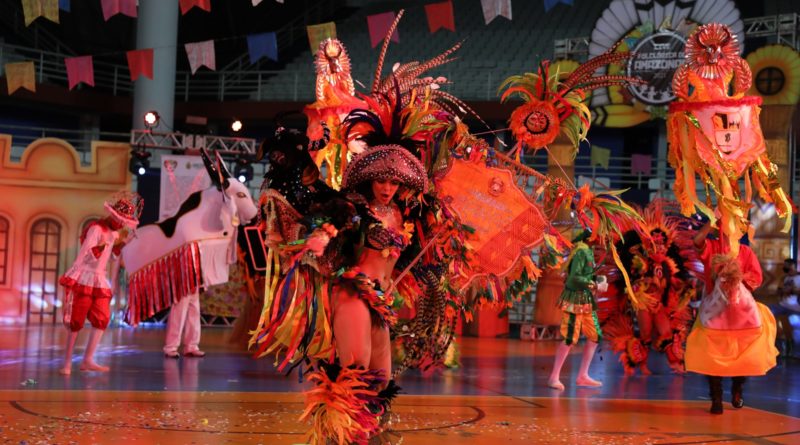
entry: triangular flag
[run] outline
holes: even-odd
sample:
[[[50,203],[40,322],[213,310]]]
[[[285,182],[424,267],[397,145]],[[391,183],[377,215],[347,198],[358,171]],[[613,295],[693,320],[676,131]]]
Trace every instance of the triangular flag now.
[[[561,3],[572,6],[573,4],[573,0],[544,0],[544,6],[545,12],[547,12],[551,9],[557,4]]]
[[[319,47],[320,42],[328,38],[336,38],[336,26],[334,22],[327,22],[319,24],[307,26],[307,32],[312,54],[316,53]]]
[[[609,167],[609,163],[610,155],[611,150],[609,149],[593,145],[591,146],[590,163],[592,167],[598,165],[602,166],[606,171]]]
[[[633,154],[631,160],[631,171],[633,175],[640,174],[647,176],[651,175],[652,171],[652,156],[648,154]]]
[[[184,15],[195,6],[208,12],[212,11],[211,10],[211,0],[179,0],[180,9],[182,15]]]
[[[25,22],[25,26],[29,26],[36,18],[41,17],[56,23],[59,23],[59,0],[22,0],[23,12]]]
[[[147,49],[142,49],[129,51],[126,53],[131,79],[131,81],[136,81],[141,74],[152,80],[153,78],[153,59],[154,51],[151,47]]]
[[[91,56],[82,56],[78,57],[65,58],[65,62],[67,73],[69,88],[71,90],[80,82],[86,83],[87,85],[94,86],[93,60]]]
[[[117,14],[122,14],[131,17],[137,17],[137,0],[101,0],[101,4],[105,22],[111,17]]]
[[[278,51],[276,33],[274,32],[269,32],[267,33],[255,34],[247,36],[247,41],[250,60],[251,64],[255,64],[262,56],[278,62]]]
[[[254,7],[260,4],[263,0],[252,0],[252,6],[254,6]]]
[[[482,8],[486,26],[498,16],[506,17],[508,20],[512,20],[511,0],[481,0]]]
[[[18,89],[23,88],[32,92],[36,92],[35,74],[34,61],[28,61],[24,62],[6,63],[4,69],[7,82],[8,95],[12,94]]]
[[[447,1],[425,5],[425,10],[430,32],[433,33],[439,29],[444,28],[451,31],[455,31],[454,17],[452,3],[450,0]]]
[[[214,42],[213,40],[208,40],[203,42],[189,43],[185,44],[185,47],[190,65],[192,74],[195,74],[198,69],[203,65],[212,70],[216,70]]]
[[[372,49],[383,40],[395,19],[395,12],[386,12],[378,14],[367,16],[368,28],[369,33]],[[391,40],[396,43],[399,43],[399,36],[398,31],[396,28],[391,36]]]
[[[59,9],[68,12],[70,12],[71,9],[70,0],[59,0]]]

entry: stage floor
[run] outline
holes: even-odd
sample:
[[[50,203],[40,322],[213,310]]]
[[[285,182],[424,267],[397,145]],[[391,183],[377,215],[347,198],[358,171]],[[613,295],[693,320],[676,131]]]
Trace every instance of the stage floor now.
[[[563,394],[545,387],[556,343],[497,339],[461,338],[462,368],[427,377],[408,371],[399,382],[405,392],[396,403],[392,429],[401,435],[404,444],[484,444],[494,442],[508,444],[791,444],[800,442],[800,364],[797,360],[783,361],[768,376],[749,380],[745,392],[746,408],[734,411],[727,402],[724,416],[708,415],[707,385],[702,375],[677,376],[670,374],[662,357],[652,353],[650,363],[655,375],[626,377],[610,350],[599,353],[591,369],[594,377],[605,381],[602,389],[581,389],[571,384],[580,358],[578,348],[567,361],[562,378],[568,388]],[[105,444],[110,443],[163,444],[297,444],[304,443],[306,426],[296,420],[302,410],[302,385],[294,374],[288,378],[274,371],[270,360],[253,360],[236,346],[227,344],[228,329],[204,329],[202,346],[209,354],[205,359],[165,359],[161,351],[163,329],[110,329],[100,348],[97,360],[113,367],[109,373],[83,373],[77,369],[85,338],[81,335],[72,376],[58,375],[62,352],[63,327],[0,328],[0,443],[17,444]]]

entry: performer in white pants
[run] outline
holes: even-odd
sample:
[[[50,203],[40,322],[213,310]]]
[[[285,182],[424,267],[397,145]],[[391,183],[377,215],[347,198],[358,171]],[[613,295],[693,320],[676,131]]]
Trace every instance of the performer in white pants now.
[[[206,353],[198,348],[201,334],[201,324],[199,294],[200,288],[197,292],[187,295],[171,306],[166,332],[166,338],[163,350],[167,358],[180,358],[179,347],[183,344],[183,355],[187,357],[204,357]],[[201,257],[201,264],[203,288],[228,282],[228,266],[233,263],[236,245],[225,239],[207,239],[199,242]]]
[[[206,354],[198,348],[201,334],[200,317],[199,289],[198,291],[183,298],[177,303],[172,305],[170,312],[166,330],[166,338],[165,345],[163,349],[166,357],[173,358],[180,358],[179,347],[183,343],[183,355],[189,357],[202,357]]]

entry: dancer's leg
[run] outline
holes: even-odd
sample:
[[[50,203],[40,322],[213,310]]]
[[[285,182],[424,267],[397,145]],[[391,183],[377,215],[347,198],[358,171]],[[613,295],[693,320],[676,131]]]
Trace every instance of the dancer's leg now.
[[[554,365],[547,383],[549,387],[559,390],[564,390],[564,386],[560,379],[560,373],[571,348],[572,347],[564,342],[559,342],[555,356]]]
[[[184,354],[191,356],[198,356],[202,357],[206,354],[198,348],[201,335],[201,320],[200,313],[199,292],[184,297],[188,299],[187,311],[185,319],[183,340],[184,346]]]
[[[165,345],[163,350],[166,355],[172,357],[177,357],[187,313],[189,304],[189,296],[186,296],[171,307],[166,330],[166,334]]]
[[[593,341],[587,340],[583,353],[578,375],[576,379],[576,384],[580,386],[585,386],[598,387],[602,386],[602,382],[595,380],[589,376],[588,371],[595,352],[599,344]]]
[[[722,377],[712,376],[708,376],[710,396],[712,403],[710,409],[710,414],[723,414],[722,395]]]
[[[343,289],[339,289],[334,298],[333,325],[333,332],[336,342],[337,354],[342,367],[353,365],[365,367],[370,365],[372,347],[371,343],[372,335],[371,317],[366,303],[361,299]]]
[[[72,357],[74,347],[77,337],[79,331],[70,330],[67,335],[66,346],[65,358],[63,366],[59,371],[62,374],[67,375],[71,375]]]
[[[80,367],[81,371],[94,371],[107,372],[109,371],[109,367],[97,364],[94,360],[94,355],[98,345],[104,333],[104,329],[99,329],[93,326],[87,343],[87,347],[84,355],[84,359]]]
[[[371,354],[369,368],[374,369],[382,370],[387,381],[391,378],[391,366],[392,362],[391,355],[391,346],[389,329],[386,327],[379,327],[373,326],[371,334]]]

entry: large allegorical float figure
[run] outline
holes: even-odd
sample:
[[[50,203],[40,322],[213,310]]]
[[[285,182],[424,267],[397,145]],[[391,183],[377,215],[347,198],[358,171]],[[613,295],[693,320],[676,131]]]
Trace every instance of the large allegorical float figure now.
[[[712,23],[699,27],[689,36],[686,47],[686,63],[675,72],[673,88],[679,100],[670,105],[668,121],[669,161],[676,170],[675,192],[685,215],[693,213],[696,206],[711,219],[694,238],[704,266],[705,286],[698,317],[687,339],[686,370],[708,375],[712,403],[710,413],[722,414],[722,376],[734,377],[732,405],[736,408],[742,407],[744,376],[763,375],[775,365],[775,322],[770,310],[754,300],[752,294],[762,283],[761,268],[753,251],[739,243],[744,234],[754,235],[748,219],[755,189],[764,200],[775,204],[778,215],[786,219],[785,230],[791,225],[792,204],[778,183],[777,167],[768,158],[758,118],[761,98],[744,96],[752,83],[752,75],[746,62],[740,57],[737,39],[726,26]],[[707,202],[703,203],[697,198],[695,175],[700,177],[706,188]],[[714,225],[720,231],[717,239],[707,238]],[[712,209],[712,196],[716,198],[716,210]],[[738,185],[741,179],[744,184],[744,193]]]

